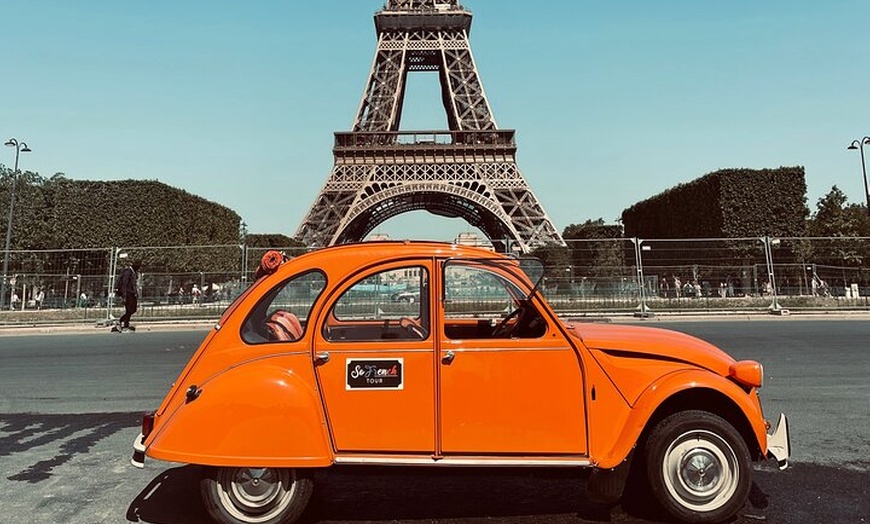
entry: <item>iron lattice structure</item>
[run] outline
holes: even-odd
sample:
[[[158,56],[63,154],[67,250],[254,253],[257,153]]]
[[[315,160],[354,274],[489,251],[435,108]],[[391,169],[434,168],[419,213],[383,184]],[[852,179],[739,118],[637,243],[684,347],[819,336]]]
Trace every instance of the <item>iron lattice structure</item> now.
[[[515,131],[498,129],[478,73],[469,42],[472,14],[461,6],[459,0],[391,0],[374,16],[378,43],[367,85],[351,132],[335,132],[334,169],[296,232],[298,239],[314,247],[359,241],[386,220],[409,211],[422,210],[448,217],[460,217],[479,229],[499,248],[506,249],[505,240],[523,251],[549,243],[565,243],[523,177],[516,163]],[[407,74],[420,71],[438,72],[449,131],[399,131]]]

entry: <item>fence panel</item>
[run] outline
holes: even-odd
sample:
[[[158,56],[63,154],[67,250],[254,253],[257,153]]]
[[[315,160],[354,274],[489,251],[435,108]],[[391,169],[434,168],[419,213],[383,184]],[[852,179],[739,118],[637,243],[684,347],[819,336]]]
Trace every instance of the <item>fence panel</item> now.
[[[640,294],[634,242],[630,239],[567,240],[568,257],[564,264],[552,265],[546,268],[546,283],[544,287],[544,294],[553,307],[567,315],[592,311],[615,312],[632,311],[640,307]]]
[[[0,301],[3,305],[4,313],[25,321],[34,317],[34,311],[74,309],[82,310],[82,316],[87,316],[83,311],[95,308],[105,301],[106,279],[111,262],[112,252],[110,248],[96,249],[32,250],[9,250],[5,296]]]
[[[782,306],[794,309],[850,309],[870,307],[870,237],[832,237],[828,238],[784,238],[771,240],[771,250],[777,272]]]
[[[692,309],[714,310],[731,308],[740,303],[733,299],[747,299],[771,294],[772,285],[767,270],[765,244],[761,238],[739,238],[735,239],[642,239],[640,252],[643,268],[651,298],[649,304],[653,310]]]
[[[124,268],[135,259],[142,263],[139,280],[139,310],[136,314],[138,318],[209,318],[217,316],[246,286],[242,262],[243,248],[238,245],[224,245],[200,246],[145,247],[141,246],[115,248],[114,264],[111,281],[111,292],[114,293],[114,283]],[[107,313],[107,317],[123,315],[123,302],[115,296]]]
[[[777,307],[799,310],[870,310],[870,237],[845,238],[644,239],[599,239],[571,240],[548,259],[542,291],[558,313],[562,316],[646,312],[690,312],[761,311]],[[58,250],[10,251],[7,284],[0,317],[0,324],[90,320],[103,321],[123,314],[123,305],[114,295],[114,281],[130,260],[141,259],[139,319],[216,318],[237,294],[250,284],[266,248],[249,248],[243,245],[218,245],[214,246],[126,247]],[[304,248],[273,248],[292,258],[309,251]]]

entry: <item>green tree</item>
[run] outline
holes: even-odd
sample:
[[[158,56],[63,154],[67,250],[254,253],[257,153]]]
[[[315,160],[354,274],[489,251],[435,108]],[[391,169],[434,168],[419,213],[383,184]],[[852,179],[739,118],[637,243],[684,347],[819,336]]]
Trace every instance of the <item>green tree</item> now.
[[[601,217],[595,220],[587,220],[581,224],[571,224],[564,229],[563,236],[570,250],[571,262],[577,275],[591,276],[599,278],[604,277],[616,277],[624,274],[625,258],[624,248],[627,244],[623,237],[623,229],[621,225],[607,224]]]
[[[809,220],[808,229],[812,237],[823,237],[831,239],[826,241],[815,241],[808,254],[808,259],[812,258],[817,263],[834,266],[861,267],[865,261],[870,260],[870,249],[867,242],[852,241],[854,237],[870,237],[870,221],[865,206],[856,204],[848,204],[846,195],[834,184],[831,191],[818,200],[816,211]]]
[[[847,204],[847,197],[835,184],[830,192],[818,199],[816,211],[810,219],[808,227],[811,236],[818,237],[849,237],[870,236],[870,220],[865,206],[856,204]]]
[[[544,266],[544,276],[548,279],[549,285],[556,284],[558,289],[570,289],[571,261],[568,248],[557,244],[548,244],[536,248],[531,251],[531,255],[540,259]]]

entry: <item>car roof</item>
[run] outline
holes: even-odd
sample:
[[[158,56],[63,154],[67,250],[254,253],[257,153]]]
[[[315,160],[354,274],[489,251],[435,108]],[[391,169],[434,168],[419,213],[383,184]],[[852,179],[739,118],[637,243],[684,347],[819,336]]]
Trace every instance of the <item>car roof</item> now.
[[[352,272],[370,265],[391,260],[422,258],[448,258],[471,259],[512,260],[506,255],[477,247],[430,241],[405,241],[373,241],[338,245],[315,250],[291,259],[282,264],[276,272],[283,275],[308,269],[318,268],[328,273],[334,277]]]
[[[443,242],[403,240],[405,241],[374,241],[337,245],[309,252],[294,259],[310,263],[315,261],[324,262],[328,260],[345,259],[350,256],[367,261],[381,261],[388,258],[421,257],[489,259],[508,258],[504,255],[482,248]]]

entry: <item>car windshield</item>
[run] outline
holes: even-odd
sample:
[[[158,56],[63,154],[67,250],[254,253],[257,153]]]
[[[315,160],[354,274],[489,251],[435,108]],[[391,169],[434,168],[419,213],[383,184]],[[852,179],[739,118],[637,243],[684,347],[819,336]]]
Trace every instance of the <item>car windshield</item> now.
[[[519,272],[517,260],[454,260],[445,263],[443,305],[445,335],[450,339],[493,338],[535,338],[545,335],[546,324],[530,297],[530,282],[521,285],[516,279],[529,275]],[[537,276],[536,264],[528,264],[529,269],[533,276]],[[517,278],[508,278],[509,272]]]
[[[476,260],[468,259],[462,259],[466,263],[471,262],[475,265],[488,266],[495,268],[502,268],[511,273],[517,274],[518,267],[531,284],[533,289],[537,289],[544,278],[545,272],[543,264],[538,258],[530,257],[524,257],[521,258],[481,259]],[[518,287],[511,285],[521,296],[518,300],[528,298],[524,292],[520,291]],[[460,261],[460,259],[449,259],[446,267],[452,263]]]
[[[537,289],[541,282],[545,273],[543,264],[538,258],[519,258],[520,267],[529,279],[534,285],[535,289]]]

